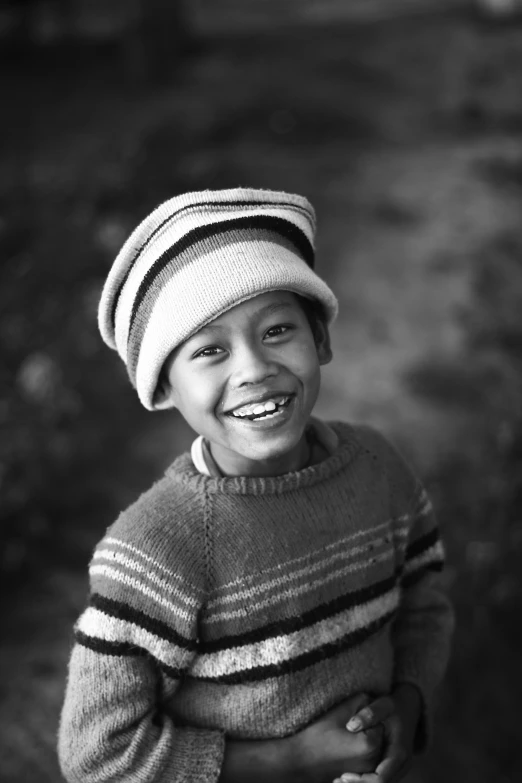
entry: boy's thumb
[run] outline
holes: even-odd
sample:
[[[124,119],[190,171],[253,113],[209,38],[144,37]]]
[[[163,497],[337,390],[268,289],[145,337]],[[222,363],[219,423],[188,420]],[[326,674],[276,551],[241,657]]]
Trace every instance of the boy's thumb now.
[[[375,700],[369,704],[361,708],[348,722],[346,726],[347,730],[352,732],[356,732],[364,730],[381,723],[389,717],[394,711],[394,701],[389,697],[385,696]]]

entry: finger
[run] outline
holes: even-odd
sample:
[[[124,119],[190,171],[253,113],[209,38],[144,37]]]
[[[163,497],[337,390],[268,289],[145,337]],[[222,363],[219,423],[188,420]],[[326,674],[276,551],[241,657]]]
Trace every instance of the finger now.
[[[393,700],[389,697],[382,697],[375,700],[368,705],[359,710],[349,721],[346,726],[349,731],[356,732],[364,730],[383,722],[393,714],[395,708]]]
[[[395,759],[383,760],[377,769],[378,779],[382,783],[398,783],[408,772],[411,766],[411,761],[408,757],[401,765],[400,759],[396,758]],[[389,760],[390,764],[386,764]]]
[[[345,708],[352,711],[347,713],[352,715],[357,713],[360,709],[369,705],[373,700],[367,693],[361,692],[350,697],[343,702],[342,703]]]
[[[396,719],[388,719],[384,723],[386,750],[384,757],[375,770],[382,783],[391,783],[399,778],[403,768],[409,761],[409,756],[402,743],[402,734],[400,722]]]

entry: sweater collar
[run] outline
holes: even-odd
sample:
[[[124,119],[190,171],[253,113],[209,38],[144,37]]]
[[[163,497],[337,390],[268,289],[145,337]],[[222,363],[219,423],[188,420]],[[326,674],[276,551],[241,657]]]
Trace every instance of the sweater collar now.
[[[352,426],[342,422],[320,422],[319,427],[315,428],[315,433],[321,428],[321,437],[329,431],[328,450],[330,456],[318,463],[294,472],[274,477],[220,477],[204,475],[196,467],[189,452],[180,455],[167,470],[166,475],[172,480],[192,487],[193,491],[200,492],[233,495],[263,495],[278,494],[288,491],[292,491],[309,486],[327,479],[343,469],[361,448],[359,441]]]
[[[339,442],[338,436],[330,426],[321,420],[311,417],[306,433],[309,449],[309,458],[307,467],[317,464],[332,455],[337,447]],[[191,451],[191,459],[197,470],[203,475],[219,478],[224,477],[213,457],[208,442],[200,435],[192,444]]]

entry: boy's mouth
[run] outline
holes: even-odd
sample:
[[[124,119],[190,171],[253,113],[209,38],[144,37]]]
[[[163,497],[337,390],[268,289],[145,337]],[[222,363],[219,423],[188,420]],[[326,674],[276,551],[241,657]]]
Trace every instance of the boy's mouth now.
[[[273,418],[279,415],[288,407],[293,395],[277,395],[264,401],[245,405],[235,409],[228,414],[234,418],[247,419],[253,421],[269,418]]]

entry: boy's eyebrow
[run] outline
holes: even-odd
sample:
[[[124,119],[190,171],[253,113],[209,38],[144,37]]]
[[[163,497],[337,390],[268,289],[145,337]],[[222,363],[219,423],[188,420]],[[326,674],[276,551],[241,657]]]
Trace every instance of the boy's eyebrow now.
[[[292,306],[292,302],[276,302],[264,306],[255,312],[255,316],[270,315],[282,309],[285,309]],[[197,334],[208,331],[221,330],[223,327],[218,323],[212,321],[199,329]]]
[[[285,309],[292,306],[292,302],[277,302],[266,305],[258,310],[255,315],[263,315],[267,314],[270,315],[278,311],[278,310]]]

